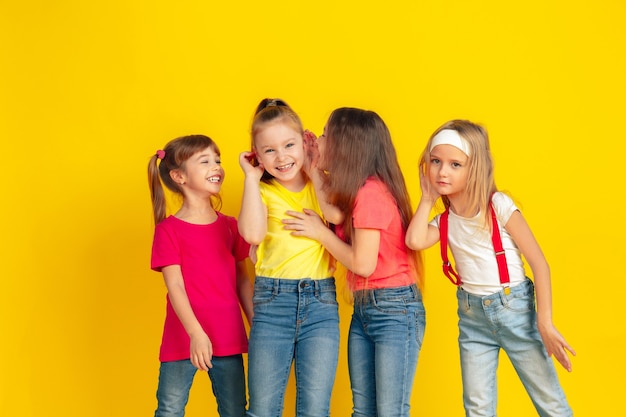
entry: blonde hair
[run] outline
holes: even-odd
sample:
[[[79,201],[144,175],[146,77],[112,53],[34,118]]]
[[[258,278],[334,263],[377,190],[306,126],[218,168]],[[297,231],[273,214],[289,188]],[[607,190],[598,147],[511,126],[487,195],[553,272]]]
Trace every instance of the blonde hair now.
[[[495,183],[493,158],[491,154],[488,133],[484,127],[471,121],[455,119],[447,122],[434,131],[426,145],[420,160],[420,166],[426,166],[430,161],[430,149],[433,138],[441,131],[445,129],[455,130],[469,144],[468,169],[469,169],[466,187],[468,199],[468,207],[473,208],[476,212],[480,211],[484,217],[484,224],[486,228],[490,228],[491,220],[488,208],[492,195],[498,190]],[[442,200],[446,209],[450,206],[449,198],[442,196]]]
[[[258,133],[269,123],[285,123],[302,135],[304,131],[302,123],[299,117],[287,103],[280,99],[276,99],[264,98],[258,105],[252,122],[251,133],[251,149],[255,150],[255,139]],[[269,181],[274,177],[265,170],[261,179],[265,182]],[[255,157],[253,164],[258,165]]]

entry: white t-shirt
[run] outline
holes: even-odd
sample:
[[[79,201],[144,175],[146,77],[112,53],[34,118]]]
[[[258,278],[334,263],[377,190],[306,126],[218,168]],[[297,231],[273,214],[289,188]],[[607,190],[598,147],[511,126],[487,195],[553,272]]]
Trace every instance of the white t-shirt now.
[[[463,289],[470,293],[478,295],[487,295],[495,293],[502,289],[490,230],[483,228],[484,218],[482,212],[471,218],[465,218],[457,215],[450,209],[448,220],[448,243],[454,259],[455,269],[461,278]],[[514,212],[518,209],[510,197],[498,191],[492,198],[509,272],[510,286],[514,286],[524,281],[526,277],[521,253],[509,234],[504,227]],[[435,227],[439,227],[440,214],[429,223]]]

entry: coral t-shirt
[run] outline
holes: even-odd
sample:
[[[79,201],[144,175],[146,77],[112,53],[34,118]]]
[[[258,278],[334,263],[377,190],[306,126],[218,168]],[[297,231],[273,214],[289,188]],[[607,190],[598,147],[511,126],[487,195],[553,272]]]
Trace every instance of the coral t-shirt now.
[[[405,230],[403,229],[401,216],[395,200],[384,183],[376,178],[370,177],[357,193],[352,220],[354,229],[376,229],[380,231],[380,244],[376,267],[373,273],[367,278],[351,273],[347,274],[352,290],[389,288],[409,285],[415,283],[415,277],[409,252],[405,244]],[[345,239],[342,226],[338,225],[336,229],[338,237]]]
[[[201,225],[188,223],[173,216],[168,217],[156,226],[152,250],[151,268],[156,271],[170,265],[180,265],[186,290],[193,312],[211,341],[215,356],[227,356],[247,352],[247,339],[237,292],[236,262],[244,260],[248,256],[249,246],[238,233],[237,222],[235,218],[218,213],[218,219],[211,224]],[[159,359],[163,362],[190,359],[190,339],[167,297],[166,315]]]

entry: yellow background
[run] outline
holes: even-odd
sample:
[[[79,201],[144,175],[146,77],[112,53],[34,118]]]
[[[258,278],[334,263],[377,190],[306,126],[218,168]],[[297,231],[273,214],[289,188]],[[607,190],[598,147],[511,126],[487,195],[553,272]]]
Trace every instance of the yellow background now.
[[[146,176],[147,159],[171,138],[188,133],[206,133],[220,144],[227,176],[223,191],[225,214],[238,215],[243,177],[236,158],[249,144],[248,129],[254,107],[262,97],[282,97],[298,111],[306,126],[319,134],[330,111],[341,105],[377,110],[391,130],[414,201],[419,199],[416,163],[430,132],[450,118],[467,118],[485,124],[491,135],[498,185],[516,196],[552,266],[555,323],[578,352],[571,375],[558,368],[562,384],[577,416],[623,416],[626,333],[623,319],[624,247],[624,126],[626,6],[622,0],[505,2],[492,0],[403,1],[319,0],[312,2],[121,1],[1,1],[0,8],[0,158],[4,181],[1,206],[0,412],[3,416],[126,417],[153,415],[165,294],[162,278],[148,269],[153,226]],[[454,289],[441,273],[437,247],[427,250],[427,330],[413,390],[412,416],[462,416]],[[534,416],[533,407],[503,353],[499,374],[499,410],[501,416]],[[342,351],[332,403],[332,415],[349,416],[351,405],[344,344],[351,308],[342,301]],[[187,416],[216,415],[208,378],[200,374],[192,391]],[[285,415],[293,416],[293,385],[289,385]]]

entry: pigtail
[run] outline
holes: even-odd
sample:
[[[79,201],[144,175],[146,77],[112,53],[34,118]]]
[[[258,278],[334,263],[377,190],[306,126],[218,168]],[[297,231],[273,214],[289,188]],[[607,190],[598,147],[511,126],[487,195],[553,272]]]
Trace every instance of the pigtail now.
[[[150,159],[148,166],[148,179],[152,202],[155,225],[165,219],[166,215],[167,205],[164,186],[170,191],[185,198],[180,186],[171,178],[171,171],[184,169],[184,164],[193,154],[206,148],[211,147],[216,154],[220,155],[219,149],[214,141],[210,137],[200,134],[184,136],[174,139],[167,143],[163,150],[158,150]],[[216,211],[221,208],[221,198],[218,194],[212,197],[212,204]]]
[[[148,166],[148,179],[151,197],[155,225],[165,219],[166,213],[166,206],[165,195],[160,178],[158,164],[159,156],[155,154],[150,159]]]

